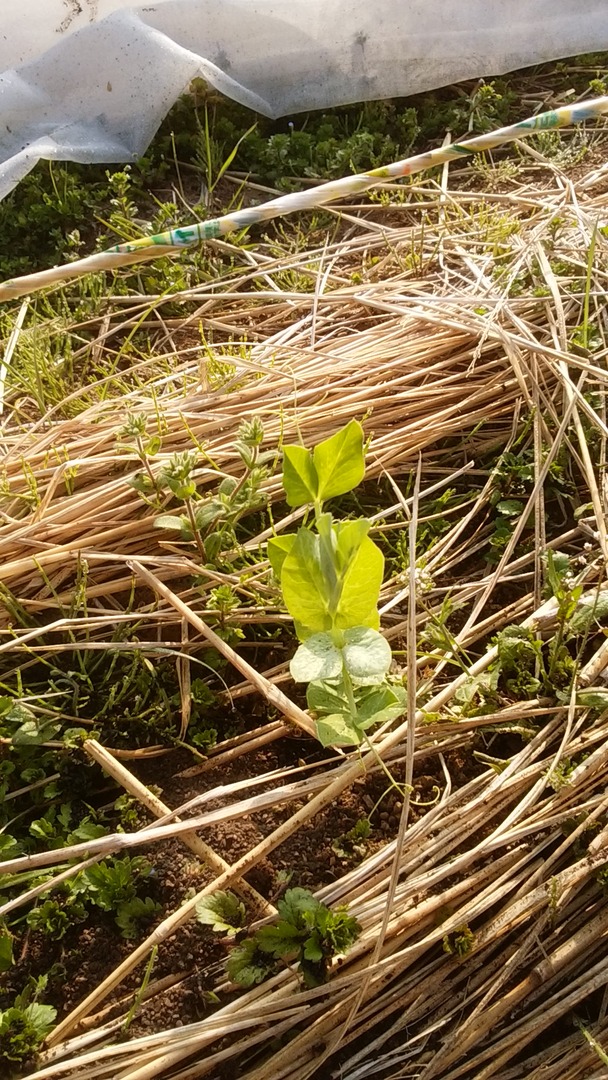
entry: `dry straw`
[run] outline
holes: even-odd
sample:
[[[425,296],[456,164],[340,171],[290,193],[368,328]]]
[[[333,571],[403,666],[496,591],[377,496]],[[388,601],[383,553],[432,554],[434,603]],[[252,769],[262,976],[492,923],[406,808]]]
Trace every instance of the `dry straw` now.
[[[569,457],[583,513],[551,531],[550,546],[579,560],[587,604],[595,604],[605,573],[606,241],[601,231],[608,205],[601,168],[590,166],[572,181],[553,164],[535,161],[512,181],[486,163],[438,187],[432,182],[397,193],[388,185],[379,203],[352,205],[334,243],[246,268],[179,296],[183,317],[162,297],[108,297],[104,313],[86,327],[100,366],[116,364],[125,337],[137,322],[149,327],[155,349],[131,373],[131,389],[83,408],[77,391],[66,412],[40,417],[8,384],[3,442],[5,495],[0,534],[0,578],[7,600],[0,649],[17,663],[68,648],[115,648],[111,630],[131,618],[126,602],[134,584],[138,589],[138,648],[174,650],[178,664],[210,640],[207,588],[189,584],[200,571],[194,552],[154,528],[155,511],[127,483],[141,464],[116,438],[129,413],[143,415],[162,446],[148,463],[155,474],[174,452],[200,445],[199,487],[212,490],[220,472],[239,476],[235,437],[243,417],[262,418],[267,448],[298,437],[311,446],[353,415],[361,417],[370,438],[368,477],[394,486],[393,505],[375,524],[385,532],[424,525],[427,494],[470,479],[473,493],[426,552],[430,590],[408,608],[416,567],[387,581],[382,596],[385,633],[406,643],[410,676],[409,718],[375,736],[373,753],[330,758],[319,771],[260,777],[221,792],[223,810],[163,804],[109,748],[91,740],[87,753],[149,811],[155,821],[121,842],[143,847],[171,835],[190,847],[211,871],[197,898],[178,896],[161,924],[60,1023],[31,1079],[186,1080],[237,1074],[251,1080],[304,1080],[309,1077],[445,1080],[584,1080],[605,1075],[598,1051],[608,1038],[605,1008],[608,978],[608,926],[603,883],[608,856],[608,714],[578,705],[575,693],[559,705],[536,698],[461,720],[453,709],[457,692],[496,658],[490,645],[472,663],[463,652],[513,621],[549,636],[556,631],[556,603],[540,596],[544,493],[555,461]],[[435,806],[403,818],[398,837],[317,893],[327,904],[347,903],[362,925],[361,937],[324,987],[305,991],[289,969],[231,1001],[221,978],[209,974],[208,986],[226,1003],[200,1021],[122,1042],[115,1036],[127,1012],[123,983],[192,918],[198,897],[227,886],[241,890],[262,917],[270,910],[247,883],[247,872],[310,822],[367,771],[378,770],[379,757],[400,781],[431,761],[443,777]],[[492,478],[478,476],[483,456],[510,447],[526,424],[536,451],[533,491],[497,566],[487,564]],[[234,687],[235,697],[260,691],[283,718],[218,748],[216,761],[230,760],[311,722],[290,700],[285,664],[260,672],[228,653],[244,681]],[[208,575],[208,586],[230,581],[244,601],[233,620],[249,629],[265,620],[285,622],[266,569],[262,535],[251,539],[246,580],[238,571]],[[226,864],[205,840],[204,824],[293,803],[299,806],[234,865]],[[462,610],[462,630],[448,647],[421,655],[414,639],[439,611],[447,590]],[[511,731],[514,751],[497,769],[481,763],[459,783],[453,762],[469,759],[480,726],[491,746],[493,730]],[[602,645],[578,674],[581,686],[601,684],[608,653]],[[115,835],[72,855],[98,857],[122,841]],[[41,625],[17,630],[9,612],[16,603]],[[86,614],[66,615],[76,580],[86,598]],[[522,555],[515,547],[532,520],[538,542]],[[22,316],[10,349],[16,358],[29,321]],[[270,500],[281,498],[275,475],[266,482]],[[407,486],[421,459],[420,493]],[[66,857],[63,850],[42,857],[49,865]],[[160,1003],[166,987],[160,980],[152,992]],[[572,1025],[576,1016],[586,1017],[586,1033]],[[465,672],[449,664],[454,656],[464,657]],[[205,763],[197,769],[205,793]]]

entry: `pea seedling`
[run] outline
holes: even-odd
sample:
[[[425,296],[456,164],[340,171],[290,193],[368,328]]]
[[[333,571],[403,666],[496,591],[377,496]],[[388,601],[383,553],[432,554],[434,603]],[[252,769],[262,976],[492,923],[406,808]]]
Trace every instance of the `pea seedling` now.
[[[318,740],[324,745],[359,745],[370,726],[396,718],[404,711],[404,688],[388,679],[392,656],[390,647],[379,631],[378,601],[384,572],[384,556],[368,535],[371,523],[365,518],[337,521],[322,506],[327,500],[351,491],[364,479],[363,427],[354,419],[332,437],[318,444],[311,452],[298,444],[284,446],[282,479],[289,507],[311,506],[314,513],[314,528],[301,527],[297,533],[273,537],[268,544],[268,556],[301,643],[289,666],[295,682],[308,682],[307,702],[316,719]]]

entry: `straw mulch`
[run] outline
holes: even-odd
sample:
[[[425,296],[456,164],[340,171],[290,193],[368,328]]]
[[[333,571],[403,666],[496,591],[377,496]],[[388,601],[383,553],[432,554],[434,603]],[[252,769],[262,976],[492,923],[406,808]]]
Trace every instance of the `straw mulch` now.
[[[413,187],[403,204],[347,206],[337,242],[276,261],[261,247],[256,264],[181,298],[189,314],[165,313],[166,298],[109,299],[92,346],[99,364],[115,364],[122,340],[139,319],[155,336],[155,356],[134,369],[132,391],[79,410],[69,419],[26,420],[30,403],[7,392],[0,578],[7,597],[0,648],[18,662],[65,647],[48,630],[72,634],[70,648],[111,647],[111,628],[124,616],[133,583],[142,585],[138,637],[193,651],[208,636],[205,589],[190,587],[196,555],[154,528],[154,513],[125,481],[141,467],[136,455],[115,444],[128,413],[144,413],[163,442],[151,465],[158,470],[172,453],[201,444],[200,487],[213,487],[218,472],[240,475],[234,440],[243,417],[261,417],[268,448],[300,437],[311,446],[353,416],[361,417],[369,437],[368,476],[395,482],[395,503],[380,515],[382,529],[403,520],[403,502],[423,518],[426,493],[474,475],[483,456],[507,449],[526,424],[536,449],[534,490],[497,567],[487,562],[491,481],[428,549],[425,570],[432,582],[421,606],[408,608],[408,574],[388,580],[383,591],[383,628],[416,658],[412,627],[422,630],[450,588],[463,616],[455,647],[487,642],[495,630],[512,622],[555,634],[557,604],[541,594],[544,537],[578,563],[588,603],[594,603],[605,578],[606,239],[600,230],[608,210],[603,169],[591,165],[571,181],[554,163],[536,163],[482,194],[469,188],[470,169]],[[420,1080],[597,1080],[607,1074],[600,1047],[608,1047],[608,916],[602,874],[608,861],[608,711],[577,704],[576,692],[558,704],[537,698],[459,720],[451,706],[467,677],[485,672],[497,653],[486,644],[468,672],[455,672],[437,652],[417,658],[425,702],[399,725],[375,735],[375,750],[398,780],[407,774],[407,757],[441,759],[445,780],[438,802],[411,825],[406,802],[397,837],[317,895],[329,904],[346,903],[362,924],[362,936],[325,986],[305,991],[290,970],[247,992],[198,1022],[129,1041],[115,1041],[125,1016],[107,1021],[104,1009],[112,992],[194,913],[195,900],[176,896],[174,910],[86,1000],[60,1023],[33,1077],[127,1080],[240,1076],[253,1080],[416,1078]],[[246,872],[377,764],[374,754],[338,757],[323,773],[274,779],[262,805],[301,807],[232,867],[205,844],[205,806],[187,827],[108,750],[92,739],[87,752],[163,824],[136,836],[141,848],[173,833],[213,867],[216,877],[205,893],[230,885],[252,898]],[[513,756],[458,786],[451,777],[444,755],[458,747],[464,760],[479,727],[513,732]],[[543,499],[551,462],[565,451],[578,485],[582,515],[559,530],[545,521]],[[265,608],[238,612],[243,622],[284,618],[267,574],[262,536],[251,539],[252,565],[242,595],[265,596]],[[305,730],[309,719],[276,689],[290,687],[284,669],[253,673],[243,663],[236,697],[255,688]],[[608,656],[600,637],[577,674],[577,688],[600,684]],[[221,818],[255,815],[261,803],[254,789],[229,792]],[[85,563],[86,615],[67,616],[75,578]],[[441,946],[468,929],[475,935],[472,950],[463,958]],[[238,749],[242,753],[287,730],[276,720]],[[15,602],[47,630],[12,628]],[[422,456],[421,500],[412,500],[406,485]],[[514,550],[532,514],[536,542],[523,554]],[[87,849],[92,859],[119,847],[116,836]],[[493,599],[507,583],[518,584],[511,605]],[[271,499],[281,498],[277,475],[266,483]],[[63,863],[66,851],[47,853],[46,865]]]

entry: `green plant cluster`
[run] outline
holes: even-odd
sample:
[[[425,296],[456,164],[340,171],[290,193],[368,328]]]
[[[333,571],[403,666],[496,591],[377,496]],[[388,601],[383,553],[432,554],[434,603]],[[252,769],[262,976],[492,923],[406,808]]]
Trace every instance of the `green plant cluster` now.
[[[608,615],[608,593],[604,589],[584,596],[582,582],[573,570],[571,560],[566,554],[548,549],[545,561],[546,597],[555,599],[555,627],[550,634],[543,635],[529,627],[514,625],[505,626],[494,639],[497,655],[496,660],[481,674],[467,679],[455,692],[455,709],[465,716],[499,708],[506,701],[521,701],[537,696],[545,696],[565,703],[570,700],[570,689],[577,670],[577,656],[587,640],[602,628]],[[608,707],[608,694],[601,688],[590,688],[577,692],[577,703],[586,707],[602,709]]]
[[[181,513],[162,513],[155,518],[155,527],[179,534],[184,543],[195,543],[202,562],[216,567],[221,564],[223,553],[239,546],[235,528],[241,518],[263,508],[267,503],[267,497],[260,488],[268,474],[268,465],[278,457],[274,450],[263,451],[264,429],[258,417],[242,422],[234,446],[245,468],[240,478],[222,475],[212,462],[208,462],[201,448],[176,453],[155,473],[153,469],[154,460],[162,447],[162,437],[147,435],[147,418],[141,414],[131,414],[118,433],[117,450],[134,452],[143,468],[127,481],[154,508],[160,509],[167,496],[184,507]],[[198,491],[196,474],[202,459],[207,473],[211,470],[218,475],[218,486],[212,495]],[[225,616],[228,612],[225,605],[235,606],[224,591],[216,594]]]
[[[261,982],[277,970],[278,964],[298,964],[301,977],[306,986],[314,987],[327,981],[332,958],[347,951],[359,935],[360,927],[355,918],[349,915],[346,908],[331,909],[319,901],[305,888],[291,888],[278,903],[278,921],[262,926],[252,935],[231,948],[227,963],[227,972],[232,981],[244,987],[250,987]],[[196,908],[199,921],[217,931],[227,931],[235,935],[243,922],[244,908],[232,893],[218,893],[202,900]]]
[[[235,527],[240,518],[266,505],[268,499],[259,488],[268,474],[267,465],[276,459],[276,452],[260,450],[264,437],[263,426],[257,417],[241,424],[235,447],[246,469],[239,480],[229,475],[222,479],[213,497],[203,496],[198,492],[194,472],[200,456],[197,450],[174,455],[155,480],[146,472],[140,474],[132,483],[146,495],[168,489],[176,499],[184,505],[185,513],[180,515],[160,514],[155,521],[156,527],[180,533],[182,539],[187,542],[195,541],[203,564],[220,565],[222,553],[237,546]]]
[[[43,994],[48,982],[48,976],[44,975],[36,979],[31,979],[21,993],[15,997],[11,1006],[0,1011],[0,1066],[6,1067],[8,1075],[13,1076],[17,1069],[34,1062],[39,1049],[52,1028],[57,1014],[54,1007],[40,1003],[39,998]]]
[[[41,785],[29,802],[50,802],[87,793],[78,776],[85,773],[78,749],[83,739],[100,731],[116,745],[176,740],[175,717],[181,701],[174,650],[144,639],[140,646],[135,594],[127,595],[123,613],[134,617],[112,626],[109,649],[66,650],[49,659],[43,656],[29,666],[27,694],[10,660],[6,659],[7,682],[0,668],[0,736],[5,740],[6,752],[0,767],[0,795],[34,783]],[[241,570],[254,560],[243,545],[267,523],[267,497],[262,485],[278,452],[262,450],[263,429],[257,417],[243,423],[234,445],[244,464],[240,477],[226,476],[199,448],[165,458],[159,469],[162,435],[148,433],[145,417],[130,414],[118,434],[117,449],[138,459],[142,467],[129,480],[156,514],[156,526],[193,547],[203,565]],[[205,669],[213,678],[192,678],[189,732],[193,744],[205,749],[213,745],[218,733],[211,720],[219,681],[212,675],[226,663],[216,650],[208,648],[191,658],[191,663]],[[234,616],[243,601],[238,591],[225,583],[209,590],[207,578],[192,583],[203,588],[209,623],[223,639],[233,646],[244,636]],[[77,563],[70,604],[59,605],[61,616],[70,621],[87,614],[88,563],[83,559]],[[14,624],[34,631],[38,621],[4,588],[0,599]],[[198,489],[202,472],[206,482],[215,480],[204,495]],[[65,714],[84,727],[66,727]],[[44,784],[44,775],[55,778]]]
[[[523,513],[527,500],[533,489],[535,478],[534,448],[525,444],[527,432],[524,428],[513,448],[502,452],[492,471],[492,491],[489,502],[495,511],[492,526],[490,562],[497,564],[511,538],[516,523]],[[561,458],[551,463],[545,487],[545,501],[550,504],[562,501],[573,493],[573,488]],[[527,523],[524,545],[531,542],[531,530],[533,526],[533,515]]]
[[[233,893],[229,891],[217,891],[198,902],[196,909],[197,918],[200,923],[210,926],[213,931],[217,933],[222,932],[229,936],[234,936],[244,924],[246,912],[243,902]]]
[[[449,955],[452,955],[459,959],[466,957],[473,949],[475,944],[475,936],[469,927],[465,925],[445,935],[443,939],[443,951]]]
[[[27,913],[25,921],[31,929],[42,934],[51,941],[60,941],[70,929],[87,920],[92,910],[96,908],[111,915],[124,938],[129,939],[137,937],[144,925],[154,919],[161,908],[150,896],[141,896],[142,885],[153,873],[153,868],[145,858],[123,856],[110,858],[96,863],[58,885],[52,898],[42,898]],[[2,886],[8,894],[25,883],[24,875],[13,877],[5,875]],[[0,924],[8,967],[13,963],[10,948],[11,935],[7,926]],[[46,873],[30,874],[30,883],[37,884],[45,881]],[[72,834],[70,838],[75,842],[83,838]]]

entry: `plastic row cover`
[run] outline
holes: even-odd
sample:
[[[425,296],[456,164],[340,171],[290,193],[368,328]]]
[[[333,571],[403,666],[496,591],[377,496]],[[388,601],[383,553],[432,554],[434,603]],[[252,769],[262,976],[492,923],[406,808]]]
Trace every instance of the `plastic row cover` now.
[[[142,154],[170,106],[194,77],[202,76],[222,93],[272,118],[310,109],[421,92],[459,80],[499,73],[550,59],[608,48],[608,0],[519,0],[159,0],[139,3],[128,0],[0,0],[0,199],[42,158],[94,162],[125,162]]]

